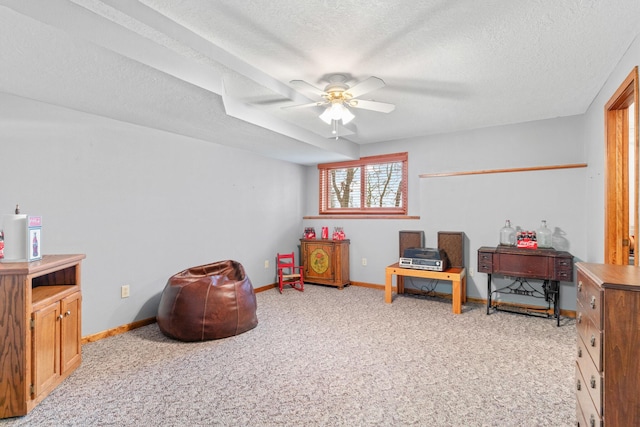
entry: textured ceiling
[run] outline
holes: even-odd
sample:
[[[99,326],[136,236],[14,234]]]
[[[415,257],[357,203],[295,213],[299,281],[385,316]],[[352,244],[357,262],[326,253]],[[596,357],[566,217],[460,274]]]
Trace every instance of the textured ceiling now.
[[[377,142],[579,114],[584,113],[610,73],[640,31],[640,0],[514,0],[459,0],[391,1],[337,0],[312,1],[286,0],[257,1],[241,0],[50,0],[44,1],[0,0],[0,92],[32,99],[249,150],[277,158],[307,164],[358,157],[358,145]],[[304,80],[322,89],[331,73],[344,73],[352,84],[373,76],[383,79],[387,85],[360,98],[396,104],[396,110],[387,114],[357,109],[352,123],[341,130],[338,142],[330,135],[331,128],[318,119],[322,108],[282,109],[316,100],[290,86],[290,80]],[[16,98],[4,95],[1,99],[5,104]]]

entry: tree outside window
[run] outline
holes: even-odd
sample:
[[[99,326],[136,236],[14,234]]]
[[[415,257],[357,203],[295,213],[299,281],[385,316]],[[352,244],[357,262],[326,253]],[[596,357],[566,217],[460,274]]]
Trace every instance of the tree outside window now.
[[[319,165],[320,179],[320,214],[352,214],[356,213],[377,214],[406,214],[407,200],[407,167],[408,157],[407,153],[397,153],[395,154],[367,157],[354,161],[335,163]]]

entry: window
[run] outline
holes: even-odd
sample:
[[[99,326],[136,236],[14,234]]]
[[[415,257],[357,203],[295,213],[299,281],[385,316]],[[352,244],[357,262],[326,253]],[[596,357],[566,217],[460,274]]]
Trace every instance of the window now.
[[[407,175],[408,153],[393,154],[365,157],[358,160],[318,165],[319,173],[320,214],[398,214],[407,215]]]

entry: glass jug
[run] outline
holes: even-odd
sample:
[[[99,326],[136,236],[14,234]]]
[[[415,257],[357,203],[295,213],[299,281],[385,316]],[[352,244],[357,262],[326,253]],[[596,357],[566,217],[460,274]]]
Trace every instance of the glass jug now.
[[[515,230],[511,225],[510,220],[506,220],[505,225],[500,231],[500,245],[515,246],[516,242],[516,234]]]
[[[537,231],[537,240],[539,248],[552,248],[552,232],[547,226],[546,220],[542,220],[540,228]]]

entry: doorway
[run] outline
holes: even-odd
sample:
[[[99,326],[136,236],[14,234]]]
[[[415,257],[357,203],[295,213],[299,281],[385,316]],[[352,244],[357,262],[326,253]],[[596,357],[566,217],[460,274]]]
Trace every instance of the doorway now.
[[[638,214],[638,176],[639,172],[638,145],[638,69],[636,65],[605,106],[605,137],[606,141],[605,156],[605,249],[604,258],[606,264],[627,264],[638,265],[639,257],[634,256],[639,227]]]

